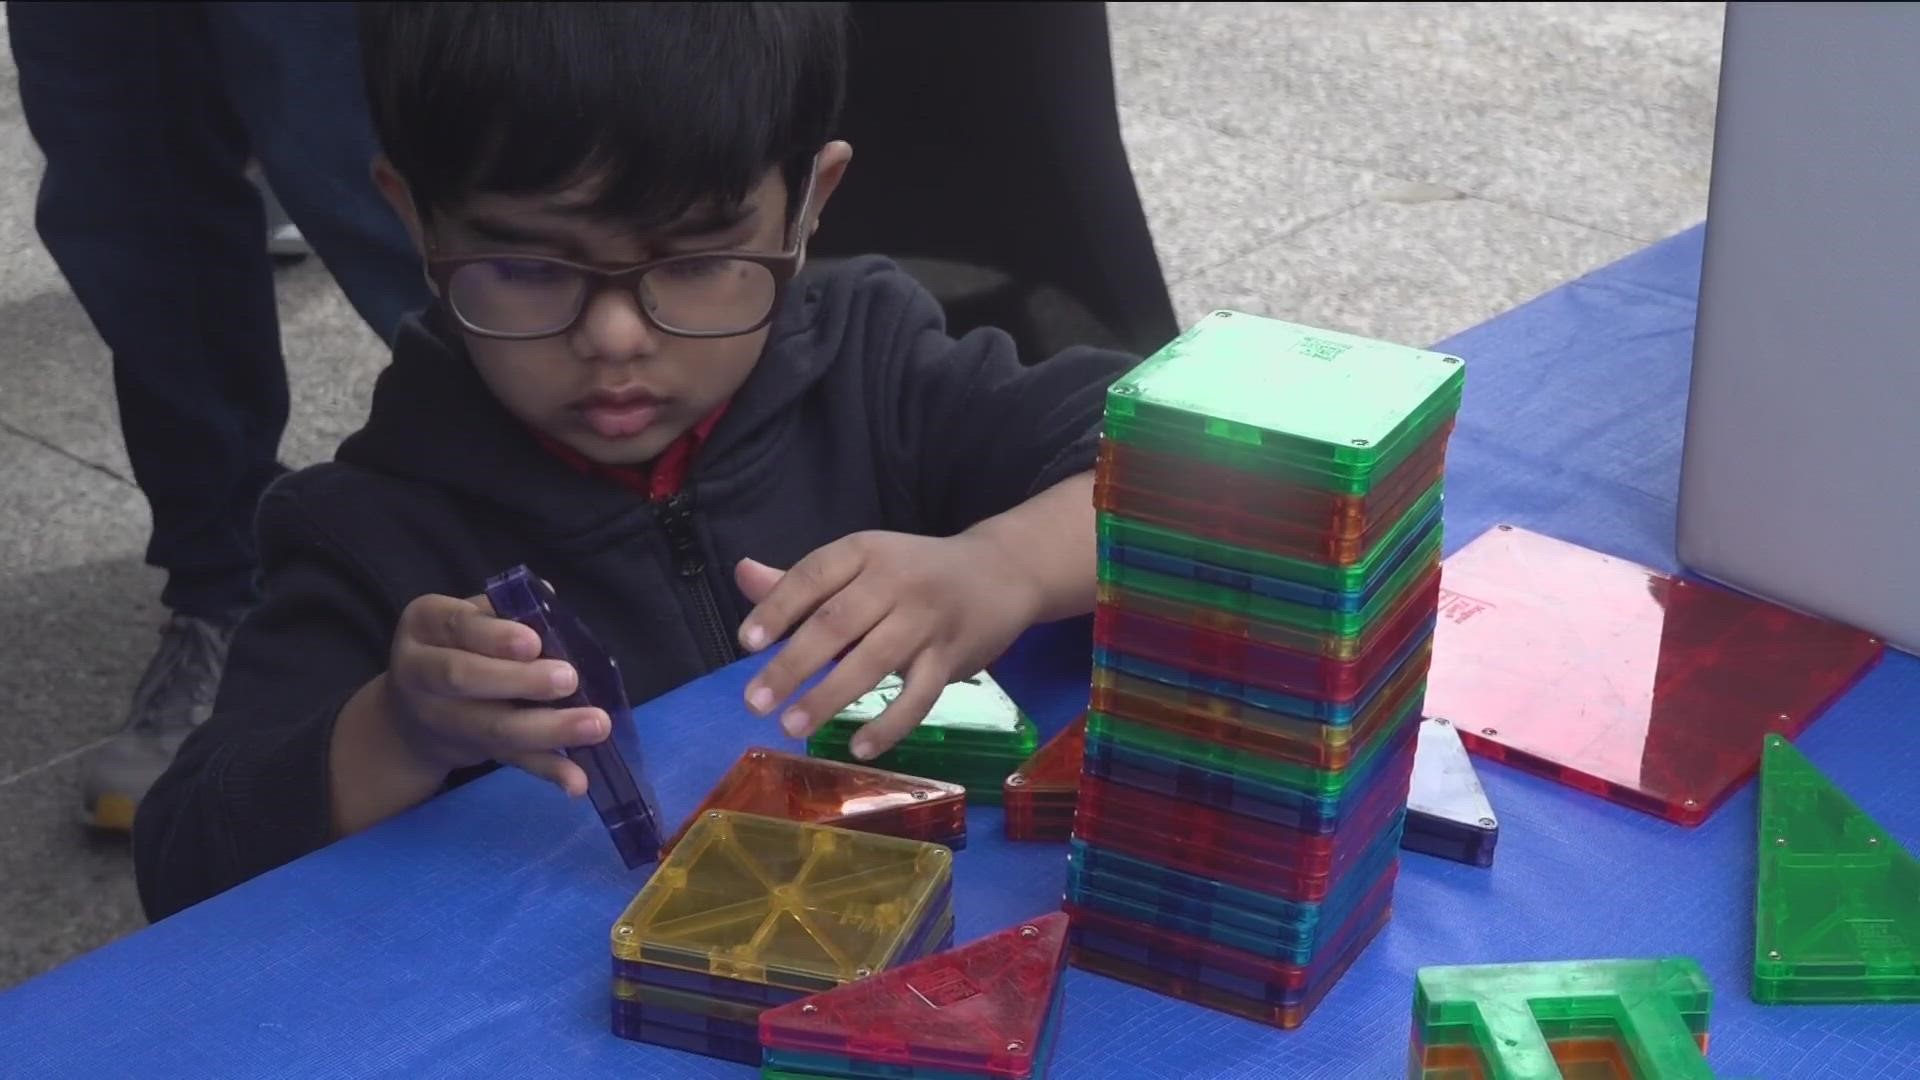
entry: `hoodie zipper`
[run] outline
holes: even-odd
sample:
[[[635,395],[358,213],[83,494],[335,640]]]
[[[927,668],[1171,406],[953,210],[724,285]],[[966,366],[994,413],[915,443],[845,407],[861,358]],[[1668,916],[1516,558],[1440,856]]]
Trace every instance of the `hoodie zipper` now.
[[[656,504],[656,515],[666,535],[674,562],[675,571],[690,594],[699,626],[698,637],[710,668],[719,668],[739,658],[734,643],[726,631],[713,590],[706,575],[706,565],[692,521],[693,501],[691,494],[679,491]]]

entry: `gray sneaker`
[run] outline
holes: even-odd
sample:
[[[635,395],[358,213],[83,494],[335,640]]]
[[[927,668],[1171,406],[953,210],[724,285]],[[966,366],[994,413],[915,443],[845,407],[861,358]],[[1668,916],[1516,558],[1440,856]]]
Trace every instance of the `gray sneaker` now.
[[[138,803],[169,764],[187,734],[210,715],[236,620],[213,621],[174,613],[162,631],[160,645],[137,686],[123,731],[87,755],[82,770],[83,823],[96,828],[130,833]]]

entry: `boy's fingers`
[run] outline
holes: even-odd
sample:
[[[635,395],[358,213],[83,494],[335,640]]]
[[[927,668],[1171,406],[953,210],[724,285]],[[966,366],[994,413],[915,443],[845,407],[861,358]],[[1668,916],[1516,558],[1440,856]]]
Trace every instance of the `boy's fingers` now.
[[[577,797],[586,793],[588,785],[587,777],[578,765],[559,753],[534,751],[509,755],[502,758],[502,763],[522,770],[558,786],[570,797]]]
[[[530,628],[494,616],[490,603],[483,595],[463,599],[446,596],[430,595],[418,599],[408,606],[411,637],[425,644],[458,649],[504,659],[532,660],[540,656],[541,644],[538,634]]]
[[[784,572],[749,558],[740,560],[735,569],[736,583],[749,602],[756,605],[762,602],[784,576]]]
[[[571,694],[577,687],[577,673],[570,665],[559,661],[530,662],[494,658],[458,648],[423,646],[412,654],[408,667],[414,682],[435,696],[495,701],[548,701]]]
[[[781,716],[781,725],[788,735],[797,738],[806,737],[854,701],[873,690],[887,676],[904,668],[918,650],[920,641],[906,633],[906,623],[897,614],[882,621],[858,641],[821,680]],[[797,643],[814,620],[794,636]],[[790,642],[782,651],[782,657],[793,646]]]
[[[889,613],[886,604],[857,588],[848,588],[819,605],[746,688],[747,706],[763,716],[780,703],[786,701],[799,687],[868,634]],[[888,672],[882,671],[866,686],[853,692],[854,697],[871,689]],[[789,731],[807,725],[804,717],[797,724],[787,723]]]
[[[738,640],[745,649],[756,652],[783,636],[825,600],[840,592],[859,574],[862,562],[857,546],[843,539],[827,545],[809,554],[783,575],[742,624]]]
[[[946,687],[946,680],[939,664],[923,652],[905,673],[903,690],[879,717],[863,726],[853,737],[850,748],[856,759],[869,760],[891,748],[914,729],[925,717],[935,704]]]
[[[602,710],[590,708],[555,710],[502,706],[488,709],[478,717],[478,728],[470,734],[496,758],[536,751],[547,752],[592,745],[604,741],[610,730],[607,714]]]
[[[469,608],[450,617],[448,623],[451,639],[445,643],[452,647],[503,659],[531,661],[541,656],[542,644],[539,634],[530,627],[494,615],[490,600],[483,594],[460,601]]]

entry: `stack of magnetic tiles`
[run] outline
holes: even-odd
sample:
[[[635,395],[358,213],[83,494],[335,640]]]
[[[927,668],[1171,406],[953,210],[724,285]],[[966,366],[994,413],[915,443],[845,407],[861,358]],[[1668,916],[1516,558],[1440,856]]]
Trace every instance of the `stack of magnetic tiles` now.
[[[1444,457],[1465,379],[1459,359],[1231,312],[1214,312],[1110,389],[1096,487],[1100,542],[1093,687],[1066,899],[1077,966],[1285,1029],[1299,1025],[1387,919],[1437,613]]]
[[[722,810],[706,810],[695,819],[612,929],[614,1035],[753,1065],[760,1064],[759,1018],[764,1010],[950,948],[952,943],[951,852],[936,844]]]

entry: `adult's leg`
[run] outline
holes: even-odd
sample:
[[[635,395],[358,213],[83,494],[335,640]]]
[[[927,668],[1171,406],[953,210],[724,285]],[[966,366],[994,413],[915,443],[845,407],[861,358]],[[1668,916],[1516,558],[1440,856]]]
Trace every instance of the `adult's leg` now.
[[[430,301],[419,259],[402,224],[372,183],[370,167],[378,148],[366,105],[354,5],[342,3],[218,3],[206,5],[223,82],[269,185],[308,244],[323,261],[360,315],[383,339],[390,340],[402,316],[425,306]]]
[[[244,130],[222,94],[201,10],[193,4],[11,3],[7,15],[25,120],[47,160],[35,214],[39,235],[111,352],[121,425],[133,471],[154,515],[147,560],[169,573],[162,601],[173,610],[207,618],[226,615],[253,601],[253,512],[261,491],[277,474],[276,455],[289,410],[262,203],[244,174],[248,155]]]
[[[121,426],[133,471],[153,513],[147,560],[168,573],[161,600],[173,613],[130,709],[126,730],[88,759],[82,783],[88,821],[111,828],[129,828],[134,808],[181,738],[210,708],[233,619],[254,600],[253,514],[260,494],[280,471],[275,455],[287,419],[288,401],[261,201],[244,174],[248,154],[242,126],[222,95],[203,11],[194,4],[11,3],[7,18],[25,120],[47,160],[35,214],[39,235],[110,351]]]

